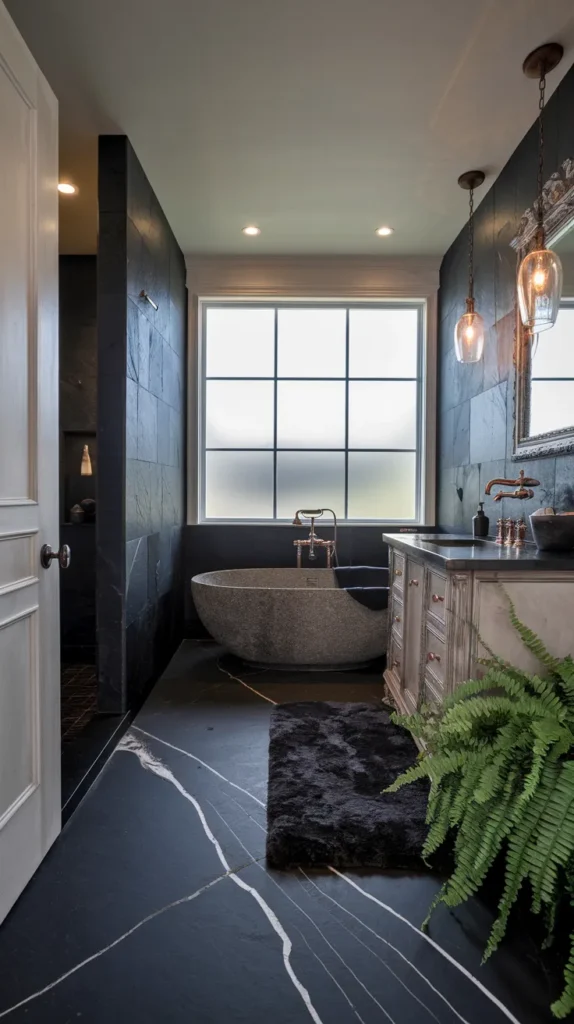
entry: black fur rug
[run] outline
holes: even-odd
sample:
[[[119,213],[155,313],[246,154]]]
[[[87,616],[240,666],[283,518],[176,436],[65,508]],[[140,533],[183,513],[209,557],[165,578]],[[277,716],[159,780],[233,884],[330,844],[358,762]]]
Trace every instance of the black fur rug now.
[[[391,723],[388,713],[380,706],[363,703],[299,702],[277,705],[271,715],[269,757],[267,858],[270,866],[281,868],[329,864],[338,867],[419,868],[423,866],[420,853],[426,833],[425,817],[428,788],[426,780],[407,786],[397,793],[381,795],[381,791],[416,760],[417,749],[409,733]]]

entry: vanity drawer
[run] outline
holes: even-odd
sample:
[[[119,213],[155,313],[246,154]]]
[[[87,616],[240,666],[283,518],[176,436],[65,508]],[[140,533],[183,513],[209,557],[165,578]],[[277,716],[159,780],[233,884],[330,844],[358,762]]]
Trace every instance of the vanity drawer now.
[[[393,551],[392,568],[392,585],[398,589],[403,590],[404,588],[405,564],[405,557],[400,553],[395,550]]]
[[[402,641],[404,626],[404,607],[400,595],[395,591],[393,594],[391,608],[391,627],[397,636]]]
[[[424,679],[424,699],[425,703],[437,708],[442,704],[444,697],[444,688],[440,681],[427,670]]]
[[[403,673],[403,649],[399,638],[393,629],[391,633],[388,652],[387,668],[389,669],[399,685],[402,685]]]
[[[429,571],[429,577],[427,611],[443,625],[445,622],[445,607],[446,585],[447,581],[445,577],[433,571]]]
[[[446,646],[444,640],[436,633],[427,626],[426,632],[425,649],[425,674],[429,673],[436,678],[441,688],[444,687],[446,668]]]

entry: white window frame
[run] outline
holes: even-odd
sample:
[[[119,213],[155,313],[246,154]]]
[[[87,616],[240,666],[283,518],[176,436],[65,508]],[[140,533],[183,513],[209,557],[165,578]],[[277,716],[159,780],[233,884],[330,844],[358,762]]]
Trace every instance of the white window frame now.
[[[341,526],[364,526],[399,529],[435,526],[436,510],[436,300],[439,261],[432,258],[417,260],[406,258],[383,265],[387,271],[384,284],[374,288],[370,282],[362,295],[360,286],[337,295],[337,277],[356,276],[357,270],[381,269],[381,260],[312,260],[306,257],[296,261],[288,259],[253,260],[236,258],[207,258],[202,260],[188,260],[189,314],[188,441],[188,524],[214,526],[261,525],[282,527],[291,523],[287,520],[269,519],[206,519],[202,517],[203,473],[205,450],[203,432],[203,399],[205,382],[203,325],[206,307],[210,305],[261,305],[285,307],[289,305],[346,306],[403,306],[415,303],[422,311],[419,363],[420,382],[417,449],[420,468],[418,474],[418,516],[412,520],[341,520]],[[311,291],[315,277],[324,277],[327,269],[330,280],[329,294]],[[260,282],[263,275],[270,280],[263,287]],[[350,265],[355,274],[348,275],[344,270]],[[422,288],[412,287],[417,279]]]

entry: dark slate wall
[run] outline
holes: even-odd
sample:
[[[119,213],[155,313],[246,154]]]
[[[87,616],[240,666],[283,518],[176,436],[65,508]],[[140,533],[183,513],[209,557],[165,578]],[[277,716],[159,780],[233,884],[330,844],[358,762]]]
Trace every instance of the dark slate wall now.
[[[61,256],[59,263],[60,357],[60,543],[68,543],[72,551],[72,561],[69,569],[60,575],[60,613],[62,658],[66,661],[91,662],[95,659],[96,628],[95,595],[95,524],[69,525],[70,507],[84,497],[94,497],[96,477],[88,478],[80,476],[81,453],[85,442],[89,445],[94,474],[97,470],[96,431],[97,403],[97,319],[96,256]]]
[[[537,160],[537,127],[533,125],[477,209],[475,225],[475,282],[476,308],[484,316],[488,330],[483,362],[465,366],[455,362],[453,334],[456,321],[463,312],[467,286],[467,233],[463,230],[446,254],[442,266],[439,298],[438,495],[438,521],[444,529],[468,533],[478,501],[484,499],[491,532],[495,532],[496,518],[530,514],[537,506],[549,504],[565,510],[574,508],[574,455],[512,462],[514,373],[513,368],[514,312],[517,267],[515,254],[510,245],[524,212],[535,200]],[[546,179],[566,158],[574,156],[574,72],[572,68],[549,101],[546,113]],[[541,482],[532,501],[507,500],[497,503],[483,495],[486,482],[495,477],[515,478],[521,468]]]
[[[181,638],[183,626],[182,560],[181,547],[185,511],[184,498],[186,342],[186,289],[184,260],[166,218],[126,136],[104,136],[100,138],[99,189],[100,225],[98,262],[99,406],[98,631],[100,666],[101,710],[120,711],[134,705],[167,664]],[[158,306],[157,310],[139,295],[143,289]]]

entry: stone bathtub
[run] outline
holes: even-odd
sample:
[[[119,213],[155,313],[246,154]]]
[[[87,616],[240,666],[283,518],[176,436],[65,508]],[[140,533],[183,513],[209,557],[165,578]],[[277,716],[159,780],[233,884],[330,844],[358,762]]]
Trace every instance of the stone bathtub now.
[[[212,637],[231,653],[256,666],[295,670],[344,669],[359,667],[384,654],[387,647],[387,609],[374,611],[362,605],[339,587],[332,569],[240,569],[215,571],[195,576],[191,582],[193,599],[200,619]]]

